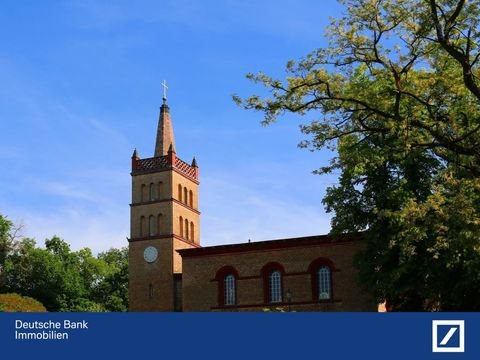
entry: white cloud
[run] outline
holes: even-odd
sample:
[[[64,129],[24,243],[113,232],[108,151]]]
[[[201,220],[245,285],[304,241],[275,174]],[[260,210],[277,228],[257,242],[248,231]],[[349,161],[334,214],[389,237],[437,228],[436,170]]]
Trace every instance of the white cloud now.
[[[53,181],[48,179],[34,178],[27,179],[29,193],[23,195],[25,200],[4,199],[0,204],[0,213],[7,216],[16,224],[24,224],[23,235],[36,239],[38,245],[43,246],[45,239],[57,235],[70,244],[72,249],[77,250],[84,247],[89,247],[95,253],[106,250],[112,247],[121,247],[129,245],[126,239],[129,234],[129,183],[128,174],[119,175],[118,171],[114,169],[106,169],[99,171],[78,169],[78,173],[71,173],[67,179]],[[28,195],[32,197],[28,202]]]
[[[201,198],[202,222],[202,245],[207,246],[222,244],[245,242],[249,240],[265,240],[323,234],[327,233],[330,229],[330,217],[323,212],[321,206],[307,206],[292,201],[290,196],[281,196],[281,192],[271,191],[267,187],[259,188],[254,186],[245,178],[246,185],[232,179],[236,177],[223,174],[216,174],[215,177],[205,176],[202,180]],[[282,189],[288,189],[290,180],[286,178]]]
[[[177,0],[161,1],[161,7],[155,11],[151,10],[158,7],[158,1],[144,0],[133,4],[129,2],[119,3],[108,3],[96,1],[74,1],[72,6],[75,22],[79,27],[91,29],[117,29],[131,22],[140,23],[158,23],[159,28],[171,24],[180,25],[185,28],[217,33],[231,31],[236,31],[240,28],[244,31],[252,31],[285,37],[292,37],[299,40],[307,38],[317,40],[322,37],[326,23],[326,17],[319,17],[317,12],[328,8],[335,9],[337,5],[335,0],[324,0],[320,3],[312,0],[292,0],[284,1],[279,7],[276,1],[228,1],[209,3],[202,0]],[[293,10],[295,15],[291,16]]]
[[[24,227],[23,232],[24,236],[35,238],[39,246],[43,246],[45,239],[56,235],[68,242],[73,250],[77,250],[84,247],[90,247],[94,253],[106,250],[112,247],[121,247],[129,245],[126,239],[129,233],[129,226],[128,209],[126,205],[123,209],[117,207],[105,209],[95,212],[79,207],[60,208],[50,212],[26,212],[25,209],[10,209],[12,212],[18,214],[8,217],[18,224],[23,223]]]
[[[57,182],[38,182],[34,185],[41,191],[44,191],[54,196],[74,199],[87,201],[97,203],[103,203],[105,202],[102,198],[95,194],[91,193],[84,187],[77,185],[73,184],[69,184]]]

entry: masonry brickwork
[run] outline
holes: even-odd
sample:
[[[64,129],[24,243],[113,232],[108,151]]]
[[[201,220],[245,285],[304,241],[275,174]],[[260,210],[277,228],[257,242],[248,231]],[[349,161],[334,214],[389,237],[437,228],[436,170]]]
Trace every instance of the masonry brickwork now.
[[[336,239],[328,236],[309,237],[247,243],[179,251],[183,258],[183,311],[262,311],[269,309],[300,311],[376,311],[376,306],[360,288],[358,284],[357,273],[352,262],[354,256],[363,246],[362,236],[350,236]],[[332,295],[330,299],[320,300],[313,290],[312,283],[316,281],[316,273],[310,265],[320,258],[332,263],[331,275]],[[282,269],[282,301],[273,304],[268,302],[266,280],[262,273],[262,269],[273,262]],[[236,303],[232,305],[223,305],[221,293],[223,279],[216,276],[219,270],[226,267],[236,275]],[[287,291],[291,293],[287,300]]]

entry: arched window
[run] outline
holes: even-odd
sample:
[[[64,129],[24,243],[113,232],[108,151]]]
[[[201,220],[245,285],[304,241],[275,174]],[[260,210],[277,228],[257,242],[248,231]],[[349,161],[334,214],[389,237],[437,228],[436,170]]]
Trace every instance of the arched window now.
[[[233,274],[229,274],[224,277],[224,305],[235,305],[236,303],[236,294],[235,277]]]
[[[145,184],[142,184],[141,187],[140,192],[141,190],[140,197],[140,201],[143,202],[146,200],[146,188]]]
[[[182,201],[182,186],[180,183],[178,186],[178,199],[181,203]]]
[[[185,219],[185,237],[188,241],[189,237],[189,224],[188,219]]]
[[[280,271],[276,270],[269,274],[269,301],[270,303],[274,303],[281,302],[282,300],[282,292],[281,279],[281,275]]]
[[[188,204],[188,191],[186,187],[184,187],[184,195],[183,193],[184,197],[184,203],[187,204]]]
[[[141,216],[140,221],[140,226],[139,230],[140,236],[141,237],[145,236],[146,232],[145,234],[145,217],[143,216]]]
[[[193,208],[193,192],[191,189],[189,192],[189,206]]]
[[[161,199],[162,197],[163,189],[162,185],[164,184],[162,182],[158,182],[157,189],[157,199]]]
[[[193,241],[194,241],[195,238],[194,233],[194,223],[192,222],[190,222],[190,240]]]
[[[152,236],[156,235],[155,229],[156,231],[155,221],[155,217],[152,215],[150,215],[149,220],[149,235]]]
[[[330,268],[327,266],[322,266],[318,269],[317,273],[317,277],[319,293],[318,299],[321,300],[330,299],[331,297],[331,279]]]
[[[155,200],[155,187],[153,183],[151,183],[149,187],[149,200],[151,201]]]
[[[265,303],[279,303],[283,301],[283,279],[284,269],[282,265],[278,263],[273,262],[269,263],[262,268],[262,274],[264,285],[264,299]]]
[[[179,224],[180,236],[182,237],[184,236],[183,227],[183,218],[181,215],[179,218]]]
[[[315,301],[322,301],[334,299],[333,298],[332,272],[338,271],[333,263],[330,259],[326,258],[318,258],[310,264],[309,271],[311,275],[312,293],[312,299]]]
[[[236,286],[237,284],[237,280],[239,277],[238,273],[234,267],[230,266],[224,266],[218,270],[216,274],[215,279],[218,283],[218,306],[230,306],[237,305],[237,296],[236,298],[237,290]]]
[[[164,224],[163,223],[163,216],[162,214],[158,214],[157,219],[157,234],[160,234],[164,233],[163,228]]]

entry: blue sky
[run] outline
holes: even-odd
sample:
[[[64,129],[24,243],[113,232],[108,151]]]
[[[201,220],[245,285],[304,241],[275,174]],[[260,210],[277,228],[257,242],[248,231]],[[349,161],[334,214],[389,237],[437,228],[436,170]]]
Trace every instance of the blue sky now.
[[[326,187],[335,183],[336,178],[312,175],[312,171],[328,162],[329,154],[298,149],[297,144],[303,137],[298,128],[318,113],[302,117],[288,116],[268,127],[260,126],[261,114],[242,110],[231,101],[232,94],[246,96],[263,92],[262,88],[245,80],[245,73],[262,71],[282,78],[287,60],[296,59],[325,44],[324,31],[330,16],[338,15],[340,9],[334,0],[234,1],[169,0],[165,1],[3,1],[0,16],[0,159],[2,166],[0,178],[0,212],[24,227],[23,234],[35,238],[39,244],[56,233],[76,249],[87,246],[96,252],[127,245],[126,238],[129,234],[130,158],[135,146],[142,157],[152,157],[159,109],[162,95],[161,81],[166,78],[169,87],[168,96],[175,134],[177,155],[188,162],[196,156],[200,169],[201,239],[203,246],[325,233],[329,231],[329,215],[325,214],[321,202]]]

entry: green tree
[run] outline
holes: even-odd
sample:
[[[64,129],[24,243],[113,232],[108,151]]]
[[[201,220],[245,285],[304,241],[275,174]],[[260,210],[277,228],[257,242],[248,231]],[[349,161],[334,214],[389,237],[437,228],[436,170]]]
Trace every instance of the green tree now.
[[[128,311],[128,248],[124,247],[120,249],[113,248],[105,252],[99,253],[98,258],[106,264],[108,271],[93,292],[93,295],[96,301],[104,305],[107,311]]]
[[[0,291],[5,282],[5,271],[4,269],[7,256],[10,250],[11,242],[10,233],[13,225],[11,221],[4,217],[5,216],[0,215]]]
[[[0,293],[5,283],[5,263],[8,256],[14,249],[16,244],[16,240],[20,237],[19,233],[21,232],[22,226],[15,227],[13,223],[6,217],[0,214]]]
[[[6,218],[0,214],[0,267],[4,265],[6,257],[9,251],[11,244],[11,230],[14,224]]]
[[[329,47],[318,49],[297,62],[291,60],[287,65],[288,76],[283,82],[261,73],[247,77],[264,85],[270,93],[264,97],[255,95],[245,99],[234,95],[234,100],[247,109],[262,111],[265,115],[264,124],[270,124],[287,111],[303,115],[319,113],[321,118],[312,120],[300,129],[310,137],[299,145],[313,149],[329,148],[338,152],[330,163],[316,172],[322,174],[340,170],[339,184],[329,188],[323,201],[328,211],[334,212],[332,232],[366,231],[366,247],[357,260],[361,278],[378,302],[386,300],[394,310],[480,310],[480,202],[478,197],[480,184],[480,146],[479,25],[480,5],[479,1],[442,0],[345,0],[346,15],[333,21],[328,30]]]
[[[38,248],[34,240],[27,238],[20,238],[14,234],[14,225],[3,217],[0,217],[2,228],[2,236],[8,240],[2,267],[2,283],[0,289],[0,293],[16,293],[36,299],[42,302],[49,311],[126,311],[128,307],[128,252],[126,248],[118,249],[111,249],[95,257],[87,247],[73,252],[68,243],[56,236],[45,241],[45,248]]]
[[[42,302],[49,311],[61,311],[60,293],[70,298],[77,298],[83,295],[80,286],[80,280],[79,271],[72,266],[74,261],[67,244],[56,236],[51,239],[46,240],[46,249],[37,248],[34,241],[29,239],[22,240],[7,259],[6,264],[7,280],[6,291],[13,292],[32,297]]]

